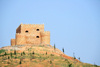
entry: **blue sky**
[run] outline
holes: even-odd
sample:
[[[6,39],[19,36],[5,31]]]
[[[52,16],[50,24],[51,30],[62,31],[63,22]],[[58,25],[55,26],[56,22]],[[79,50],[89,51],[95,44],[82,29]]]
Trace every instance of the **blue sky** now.
[[[63,46],[65,50],[65,54],[70,55],[68,56],[73,56],[73,51],[75,54],[76,58],[80,57],[81,61],[84,62],[94,64],[95,61],[95,64],[100,65],[100,0],[0,0],[0,47],[6,46],[10,46],[10,40],[11,38],[15,38],[16,29],[21,23],[26,24],[44,24],[45,26],[45,31],[50,31],[51,33],[51,45],[53,45],[55,44],[58,49],[62,50]]]

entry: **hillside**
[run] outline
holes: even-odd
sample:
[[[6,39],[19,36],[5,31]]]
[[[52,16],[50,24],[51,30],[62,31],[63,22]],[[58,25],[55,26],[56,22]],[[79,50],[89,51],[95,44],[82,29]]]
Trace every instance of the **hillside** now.
[[[38,46],[22,45],[17,46],[19,45],[16,46],[9,46],[0,48],[0,67],[100,67],[100,66],[89,64],[80,62],[80,61],[72,57],[65,55],[63,52],[56,48],[55,50],[54,47],[50,46],[40,46],[42,45]]]

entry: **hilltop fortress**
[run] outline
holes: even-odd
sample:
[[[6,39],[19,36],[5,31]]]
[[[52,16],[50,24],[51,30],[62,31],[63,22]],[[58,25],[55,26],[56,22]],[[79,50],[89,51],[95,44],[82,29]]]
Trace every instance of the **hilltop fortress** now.
[[[44,24],[20,24],[18,28],[17,27],[16,32],[15,39],[11,39],[11,43],[12,47],[14,45],[50,45],[50,32],[48,31],[44,31]]]

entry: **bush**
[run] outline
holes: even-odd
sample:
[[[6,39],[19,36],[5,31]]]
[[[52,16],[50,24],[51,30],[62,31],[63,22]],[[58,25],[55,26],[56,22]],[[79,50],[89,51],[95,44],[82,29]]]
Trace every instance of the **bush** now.
[[[25,52],[22,53],[25,55]]]
[[[16,50],[14,50],[14,55],[16,55]]]
[[[8,58],[9,59],[10,59],[9,55]]]
[[[22,52],[21,55],[22,57]]]
[[[55,43],[54,45],[54,51],[56,48]]]
[[[66,58],[65,61],[68,61]]]
[[[52,61],[50,59],[50,64],[52,64]]]
[[[54,56],[54,54],[51,54],[51,56]]]
[[[10,64],[9,60],[7,63],[8,64]]]
[[[72,64],[69,64],[69,67],[72,67]]]
[[[0,52],[0,54],[6,51],[3,49],[1,49]]]
[[[94,67],[99,67],[95,64],[94,62]]]
[[[12,51],[10,54],[11,58],[12,56]]]
[[[64,52],[64,48],[62,48],[63,54]]]
[[[35,55],[34,50],[32,54],[34,55],[34,53]]]
[[[46,54],[47,56],[47,51]]]
[[[0,57],[5,55],[3,54],[4,55],[0,55]]]
[[[76,59],[75,55],[74,58],[75,59]]]
[[[16,55],[15,58],[16,59],[17,59]]]
[[[6,56],[7,55],[6,51],[4,55]]]
[[[22,64],[21,59],[19,63],[20,64]]]

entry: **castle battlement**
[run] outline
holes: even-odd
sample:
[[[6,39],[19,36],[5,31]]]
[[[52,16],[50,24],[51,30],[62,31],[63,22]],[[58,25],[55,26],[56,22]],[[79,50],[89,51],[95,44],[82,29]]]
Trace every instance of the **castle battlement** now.
[[[11,39],[11,45],[21,45],[24,44],[22,45],[26,44],[24,45],[28,44],[37,45],[41,44],[46,45],[50,45],[50,31],[44,31],[44,24],[20,24],[18,28],[16,30],[16,38],[15,39]]]
[[[32,26],[44,26],[44,24],[22,24],[20,25]]]
[[[40,32],[43,34],[50,34],[50,31],[43,31],[45,32]]]

